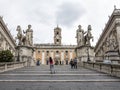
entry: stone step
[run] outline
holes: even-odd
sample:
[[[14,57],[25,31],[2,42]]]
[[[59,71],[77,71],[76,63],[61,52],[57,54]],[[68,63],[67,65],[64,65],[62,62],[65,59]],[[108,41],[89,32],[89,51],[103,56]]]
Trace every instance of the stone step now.
[[[49,71],[7,71],[9,72],[4,72],[4,74],[9,74],[7,73],[12,74],[34,74],[32,73],[37,74],[49,74],[51,72]],[[95,74],[97,72],[95,71],[55,71],[57,75],[58,74]],[[3,74],[2,72],[1,74]],[[100,73],[99,72],[99,74],[100,74]]]
[[[30,74],[32,75],[28,74],[30,75],[24,74],[26,75],[22,74],[21,75],[17,74],[9,74],[11,75],[7,74],[6,75],[2,74],[4,75],[0,75],[0,80],[83,80],[98,79],[117,79],[114,77],[112,77],[108,75],[100,74],[95,74],[91,75],[93,74],[85,75],[78,75],[80,74],[77,75],[73,74],[75,75],[71,74],[66,74],[68,75],[64,74],[42,74],[44,75],[40,74],[42,75],[36,74]]]
[[[3,73],[0,73],[0,90],[119,90],[120,88],[120,78],[114,77],[111,76],[106,74],[95,71],[94,71],[87,69],[81,68],[81,67],[77,69],[71,69],[70,66],[55,66],[55,69],[56,73],[54,74],[50,74],[49,65],[41,65],[43,66],[33,67],[26,67],[18,69],[12,71],[8,71]]]
[[[84,80],[80,79],[82,80],[0,80],[0,82],[120,82],[120,79],[94,79]]]
[[[106,74],[26,74],[22,73],[24,74],[0,74],[0,76],[109,76]]]
[[[99,82],[99,79],[98,82],[96,81],[93,82],[92,80],[90,81],[66,81],[62,82],[64,81],[53,81],[55,82],[51,81],[0,81],[0,90],[120,90],[120,82],[115,80],[116,81],[112,80],[113,81],[106,80]]]

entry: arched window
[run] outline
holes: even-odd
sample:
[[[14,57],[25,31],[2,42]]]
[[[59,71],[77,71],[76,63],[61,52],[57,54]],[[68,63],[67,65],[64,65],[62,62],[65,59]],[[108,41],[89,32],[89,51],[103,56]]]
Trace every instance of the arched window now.
[[[59,42],[59,39],[57,39],[57,42]]]
[[[56,54],[59,54],[59,51],[56,51]]]
[[[49,51],[46,51],[48,57],[49,54]]]
[[[40,51],[37,52],[40,53]]]
[[[57,35],[59,35],[59,32],[56,32]]]
[[[68,55],[68,51],[65,51],[66,55]]]

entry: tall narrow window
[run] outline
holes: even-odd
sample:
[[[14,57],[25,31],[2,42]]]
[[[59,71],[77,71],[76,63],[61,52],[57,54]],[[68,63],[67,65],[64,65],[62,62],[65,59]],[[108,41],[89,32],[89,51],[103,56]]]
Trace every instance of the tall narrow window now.
[[[55,33],[58,35],[59,33],[60,32]]]
[[[59,39],[57,39],[57,42],[59,42]]]

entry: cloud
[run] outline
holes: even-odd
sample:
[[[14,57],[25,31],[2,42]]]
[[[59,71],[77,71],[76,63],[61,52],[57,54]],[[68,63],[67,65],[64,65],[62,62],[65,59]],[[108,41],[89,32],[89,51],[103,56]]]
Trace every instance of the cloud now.
[[[63,3],[58,9],[56,13],[56,23],[63,25],[68,27],[74,24],[74,22],[78,19],[83,15],[85,10],[84,10],[82,6],[77,4],[78,3],[74,3],[66,2],[68,3]]]
[[[97,41],[99,36],[98,34],[102,32],[102,28],[104,28],[104,23],[106,23],[108,19],[108,17],[106,16],[110,15],[113,9],[113,6],[116,5],[118,9],[119,7],[120,1],[118,0],[106,0],[102,1],[92,0],[0,0],[0,15],[3,16],[3,20],[9,25],[7,27],[9,28],[13,36],[16,36],[16,29],[17,25],[20,25],[22,29],[26,30],[28,24],[31,24],[34,31],[34,42],[37,43],[49,43],[53,42],[54,30],[53,30],[59,23],[59,25],[62,30],[62,42],[68,44],[76,44],[76,38],[75,38],[77,27],[80,23],[82,26],[82,28],[86,30],[87,26],[90,24],[92,25],[92,29],[93,35],[95,39],[95,44]],[[109,1],[109,5],[108,3]]]

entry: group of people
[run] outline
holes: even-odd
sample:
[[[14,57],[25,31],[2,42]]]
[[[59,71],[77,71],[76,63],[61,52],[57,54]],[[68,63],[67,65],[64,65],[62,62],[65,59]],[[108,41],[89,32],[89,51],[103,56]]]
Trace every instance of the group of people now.
[[[49,73],[54,74],[55,74],[54,66],[54,62],[52,58],[53,57],[49,57],[49,61],[48,62],[50,66],[50,70],[51,72]],[[72,69],[74,68],[77,69],[77,58],[73,59],[72,58],[70,62],[71,68]],[[37,64],[38,67],[40,64],[40,60],[38,60],[36,64]]]
[[[72,69],[74,68],[77,69],[77,58],[73,59],[72,58],[70,62],[71,68]]]

